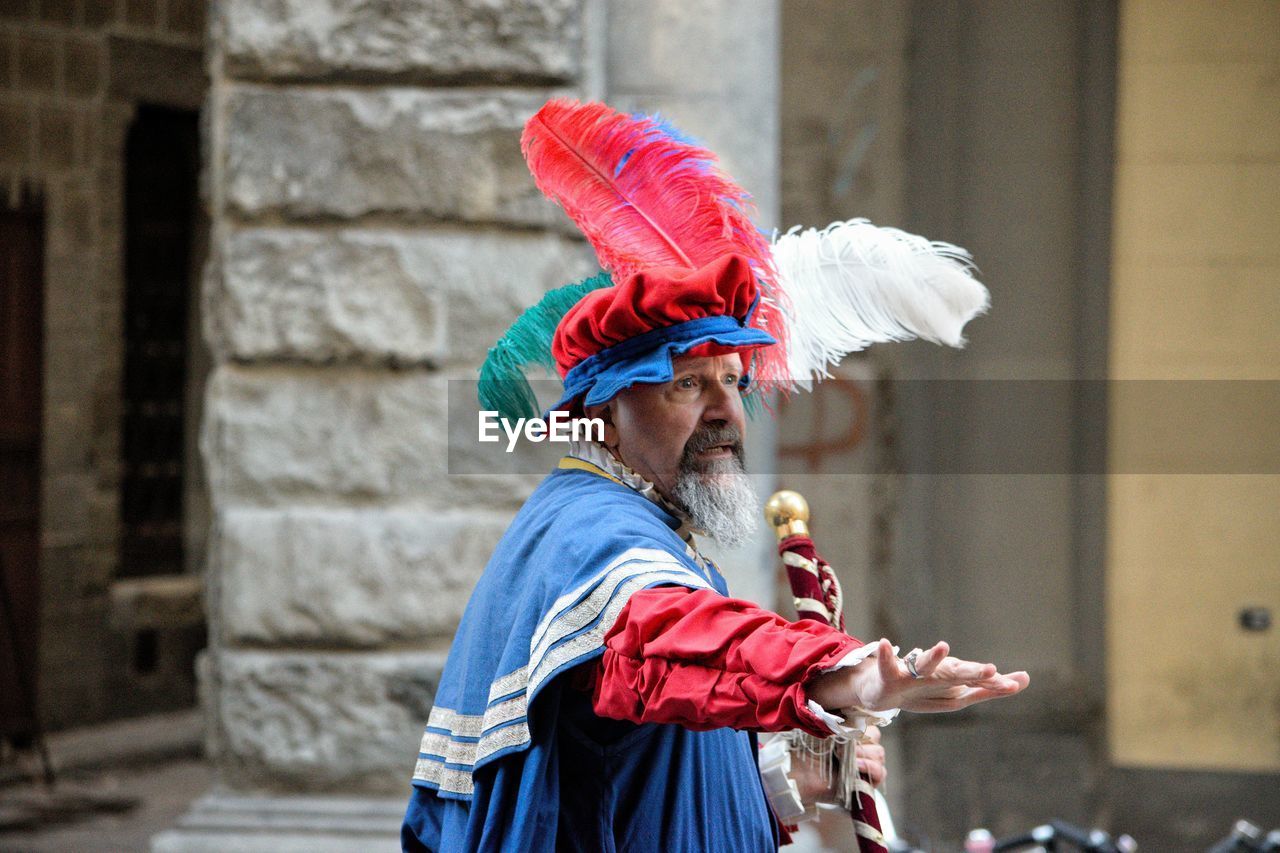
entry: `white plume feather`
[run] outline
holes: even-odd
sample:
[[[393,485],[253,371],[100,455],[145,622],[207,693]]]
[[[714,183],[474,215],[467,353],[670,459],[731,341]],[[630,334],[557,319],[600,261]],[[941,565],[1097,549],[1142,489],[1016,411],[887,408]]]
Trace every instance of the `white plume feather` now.
[[[773,241],[773,254],[780,285],[790,300],[788,369],[793,380],[803,383],[830,376],[829,368],[837,365],[844,356],[874,343],[920,338],[957,347],[964,345],[963,326],[990,306],[988,290],[973,277],[972,257],[965,249],[946,243],[934,241],[893,228],[878,227],[864,219],[855,219],[818,229],[795,227]]]

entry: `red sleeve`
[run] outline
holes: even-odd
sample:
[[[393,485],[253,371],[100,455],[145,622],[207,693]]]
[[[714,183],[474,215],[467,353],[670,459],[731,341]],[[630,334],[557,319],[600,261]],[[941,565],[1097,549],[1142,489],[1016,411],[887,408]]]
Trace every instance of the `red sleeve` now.
[[[604,639],[605,651],[596,671],[593,704],[597,715],[636,722],[676,723],[698,731],[723,727],[770,731],[798,728],[822,737],[831,733],[825,723],[806,707],[804,683],[863,644],[846,634],[812,620],[789,622],[776,614],[745,601],[725,597],[709,590],[692,590],[681,587],[659,587],[634,593]]]

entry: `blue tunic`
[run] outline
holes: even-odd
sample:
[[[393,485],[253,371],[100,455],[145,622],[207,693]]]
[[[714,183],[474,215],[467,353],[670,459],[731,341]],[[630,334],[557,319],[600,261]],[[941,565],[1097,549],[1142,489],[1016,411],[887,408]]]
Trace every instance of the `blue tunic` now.
[[[757,772],[755,735],[724,729],[698,733],[675,725],[641,724],[601,719],[592,712],[590,695],[572,686],[569,670],[603,654],[603,637],[633,592],[662,584],[714,589],[727,595],[724,578],[679,536],[679,521],[650,499],[588,463],[569,458],[534,491],[499,544],[476,587],[456,635],[422,741],[402,833],[404,850],[484,851],[752,851],[777,849],[777,833]]]

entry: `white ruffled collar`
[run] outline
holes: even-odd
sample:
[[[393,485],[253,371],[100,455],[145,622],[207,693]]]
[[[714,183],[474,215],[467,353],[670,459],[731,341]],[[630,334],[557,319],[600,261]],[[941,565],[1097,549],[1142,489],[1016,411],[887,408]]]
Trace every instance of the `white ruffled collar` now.
[[[694,527],[686,512],[662,495],[655,485],[616,458],[605,446],[596,442],[571,442],[568,455],[595,466],[608,475],[647,498],[679,521],[680,525],[677,532],[685,542],[691,542],[691,534],[696,533],[705,535],[704,531]]]

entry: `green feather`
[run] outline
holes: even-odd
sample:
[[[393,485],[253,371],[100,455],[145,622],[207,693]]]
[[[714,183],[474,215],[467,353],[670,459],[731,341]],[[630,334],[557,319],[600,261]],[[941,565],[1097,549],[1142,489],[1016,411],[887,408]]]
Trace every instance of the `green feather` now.
[[[482,409],[497,411],[500,417],[512,421],[522,418],[534,418],[540,415],[538,402],[525,374],[526,367],[537,365],[549,371],[556,370],[551,350],[556,327],[567,312],[589,292],[614,284],[608,273],[602,272],[593,277],[550,291],[518,318],[499,341],[490,349],[480,370],[478,396]]]

